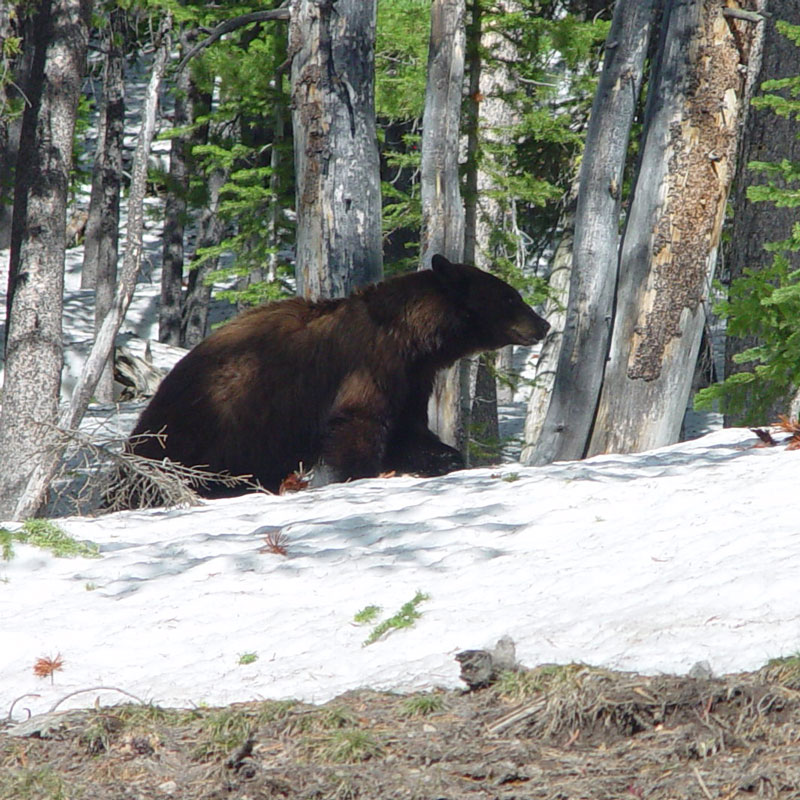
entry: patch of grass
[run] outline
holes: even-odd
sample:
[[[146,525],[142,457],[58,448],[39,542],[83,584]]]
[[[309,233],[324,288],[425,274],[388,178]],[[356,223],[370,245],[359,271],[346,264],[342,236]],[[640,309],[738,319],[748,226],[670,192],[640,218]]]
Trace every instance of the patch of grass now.
[[[223,708],[209,713],[203,716],[200,723],[201,734],[192,754],[194,760],[203,761],[225,757],[234,750],[242,746],[251,735],[255,726],[253,717],[239,710],[230,708]]]
[[[238,661],[239,665],[248,665],[253,663],[257,661],[258,657],[257,653],[253,652],[241,653]]]
[[[0,528],[0,550],[2,553],[2,559],[8,561],[13,558],[14,552],[13,546],[14,536],[11,531],[5,528]]]
[[[368,605],[356,613],[353,619],[356,624],[368,624],[374,621],[381,612],[382,608],[376,605]]]
[[[363,643],[363,646],[367,646],[375,642],[390,631],[409,627],[413,625],[415,621],[421,617],[421,612],[417,611],[417,606],[421,603],[430,599],[430,596],[422,592],[418,591],[412,600],[404,604],[397,613],[388,619],[383,621],[374,627],[371,633]]]
[[[65,780],[52,768],[48,766],[38,766],[10,770],[0,777],[0,800],[39,800],[43,798],[50,800],[73,800],[76,796],[72,790],[68,792]]]
[[[114,707],[114,714],[122,722],[126,728],[137,728],[152,729],[158,725],[179,726],[200,718],[200,711],[165,708],[153,704],[144,705],[128,704]]]
[[[55,557],[99,557],[99,548],[95,543],[79,541],[68,535],[54,523],[48,520],[40,519],[27,519],[19,530],[11,531],[4,528],[0,529],[0,545],[4,561],[13,558],[13,543],[26,543],[50,551]]]
[[[400,707],[400,714],[407,717],[424,716],[440,711],[444,708],[444,697],[440,694],[426,693],[412,695],[404,699]]]
[[[343,728],[305,741],[311,755],[325,761],[339,763],[357,763],[382,755],[384,747],[370,732],[355,728]]]
[[[529,699],[546,692],[569,687],[576,682],[578,674],[587,669],[584,665],[574,663],[565,665],[543,665],[530,670],[517,671],[509,670],[502,672],[494,686],[494,690],[500,697],[517,702]]]
[[[768,661],[766,666],[761,671],[765,680],[772,683],[778,683],[787,688],[796,690],[800,689],[800,652],[791,655],[772,659]]]
[[[298,706],[298,702],[294,700],[281,700],[279,701],[266,701],[262,703],[258,713],[258,717],[261,722],[265,724],[286,719]]]

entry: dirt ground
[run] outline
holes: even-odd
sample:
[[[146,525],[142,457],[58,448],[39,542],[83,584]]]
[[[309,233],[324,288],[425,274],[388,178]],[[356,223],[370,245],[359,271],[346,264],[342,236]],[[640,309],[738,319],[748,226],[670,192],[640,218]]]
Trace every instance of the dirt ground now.
[[[644,677],[575,665],[504,674],[493,687],[470,692],[451,691],[406,696],[368,691],[350,692],[322,706],[273,701],[188,710],[129,705],[41,716],[16,729],[6,724],[0,731],[0,799],[5,800],[141,799],[256,800],[263,798],[405,800],[485,800],[661,798],[800,798],[800,657],[774,662],[758,672],[715,678]]]

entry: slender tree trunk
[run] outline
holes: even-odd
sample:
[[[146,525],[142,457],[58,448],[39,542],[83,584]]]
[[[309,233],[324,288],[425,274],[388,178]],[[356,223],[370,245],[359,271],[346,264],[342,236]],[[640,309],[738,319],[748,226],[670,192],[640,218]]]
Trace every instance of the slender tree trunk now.
[[[550,329],[542,344],[536,364],[534,381],[526,414],[521,462],[528,464],[534,463],[536,448],[542,434],[556,377],[566,319],[566,310],[568,306],[574,251],[575,210],[577,190],[576,181],[562,221],[563,233],[554,257],[549,282],[549,293],[542,316],[550,323]]]
[[[797,209],[777,207],[774,203],[748,201],[746,193],[748,186],[762,184],[768,179],[763,175],[748,169],[750,161],[779,163],[783,160],[800,163],[800,141],[796,119],[779,116],[772,109],[750,107],[743,131],[731,198],[733,214],[728,245],[724,247],[724,267],[727,273],[721,276],[726,284],[742,277],[746,269],[755,270],[769,265],[774,255],[763,250],[765,243],[789,239],[797,217]],[[791,77],[800,73],[800,50],[795,43],[778,33],[775,26],[776,19],[800,26],[800,4],[773,0],[759,0],[758,10],[767,12],[760,49],[762,56],[755,65],[756,76],[752,82],[757,89],[764,81]],[[753,368],[751,364],[737,364],[733,359],[736,354],[760,344],[757,338],[728,336],[725,342],[725,376]],[[763,422],[768,423],[777,419],[779,414],[787,412],[791,400],[789,396],[775,402]],[[745,408],[741,414],[725,414],[725,426],[743,425]],[[783,253],[794,269],[800,269],[800,252],[787,251]]]
[[[128,205],[127,237],[121,272],[112,307],[105,318],[74,389],[69,405],[58,419],[59,428],[66,431],[76,429],[87,408],[104,366],[114,346],[115,338],[132,298],[141,261],[144,214],[143,204],[146,188],[148,158],[155,128],[159,91],[169,57],[171,18],[168,14],[162,20],[158,35],[159,39],[146,96],[142,124],[134,157]],[[34,468],[27,481],[21,482],[24,488],[14,507],[14,518],[21,519],[36,513],[44,504],[48,487],[62,459],[66,443],[61,442],[37,457]],[[0,491],[0,502],[6,497]]]
[[[17,158],[23,110],[14,108],[24,101],[26,77],[29,73],[33,54],[31,20],[16,12],[16,3],[5,0],[0,0],[0,65],[0,250],[10,246],[11,234],[15,169]],[[22,39],[21,52],[14,54],[8,44],[15,39]]]
[[[622,180],[631,126],[640,91],[644,63],[657,4],[655,0],[618,0],[606,45],[605,61],[592,109],[580,174],[575,227],[573,272],[571,277],[569,299],[552,395],[538,441],[526,447],[527,463],[540,464],[557,460],[581,458],[587,446],[602,381],[609,340],[617,270],[618,226]]]
[[[650,92],[645,118],[644,144],[620,256],[620,279],[612,344],[589,453],[634,452],[674,443],[678,438],[687,403],[705,319],[707,300],[734,166],[743,105],[744,77],[740,66],[747,63],[749,47],[756,25],[725,17],[717,0],[672,1],[668,4],[657,66],[649,82]]]
[[[183,278],[184,270],[184,240],[189,182],[189,166],[188,161],[193,137],[192,133],[183,132],[171,138],[169,173],[167,183],[168,189],[164,215],[161,285],[159,312],[159,341],[178,347],[181,343]],[[174,128],[186,128],[192,124],[194,116],[192,107],[193,85],[190,68],[179,71],[174,94]],[[193,38],[185,29],[180,34],[181,52],[186,53],[191,47]]]
[[[288,50],[292,55],[292,94],[296,181],[297,232],[296,241],[297,294],[310,298],[346,296],[355,288],[381,279],[382,269],[380,180],[374,105],[374,59],[376,0],[339,0],[334,3],[319,3],[312,0],[292,0]]]
[[[458,159],[465,56],[465,0],[434,0],[432,7],[427,84],[423,120],[422,159],[420,179],[422,218],[421,268],[429,268],[432,255],[440,254],[455,262],[462,262],[464,252],[464,211],[459,188]],[[469,401],[469,360],[463,360],[438,376],[429,406],[430,426],[444,442],[466,453],[470,406]]]
[[[112,302],[116,285],[117,269],[125,103],[124,86],[124,39],[126,27],[126,12],[119,7],[111,11],[104,38],[106,53],[103,87],[103,98],[99,116],[99,127],[96,158],[93,170],[92,188],[87,222],[81,283],[83,288],[95,288],[95,332],[99,330]],[[94,394],[100,402],[112,402],[114,398],[113,354],[109,358]]]
[[[33,39],[34,55],[28,94],[29,104],[24,115],[17,175],[9,277],[9,314],[2,410],[0,414],[0,518],[10,516],[47,435],[47,425],[56,422],[62,361],[62,314],[67,197],[76,112],[85,65],[91,4],[88,0],[43,0],[36,14]]]
[[[200,342],[208,333],[208,314],[212,288],[204,279],[218,268],[218,258],[204,261],[199,267],[189,269],[188,284],[183,300],[183,312],[181,346],[191,348]],[[224,223],[218,213],[221,187],[227,182],[229,175],[227,170],[216,169],[207,177],[208,199],[206,207],[202,212],[198,224],[197,249],[215,246],[221,242],[224,232]]]

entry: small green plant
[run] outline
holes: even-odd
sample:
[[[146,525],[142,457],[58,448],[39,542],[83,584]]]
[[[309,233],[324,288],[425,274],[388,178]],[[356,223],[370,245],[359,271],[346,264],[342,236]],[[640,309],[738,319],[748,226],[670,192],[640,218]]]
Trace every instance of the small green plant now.
[[[85,590],[88,591],[95,591],[98,587],[96,583],[90,581],[85,584]]]
[[[258,655],[254,652],[249,652],[240,654],[238,662],[241,665],[246,665],[251,664],[258,660]]]
[[[356,613],[353,618],[355,623],[360,625],[363,624],[368,624],[374,621],[381,612],[382,608],[376,605],[368,605]]]
[[[771,659],[762,670],[767,680],[795,690],[800,689],[800,652],[787,656]]]
[[[54,523],[48,520],[38,519],[28,519],[23,524],[21,528],[15,531],[10,531],[4,528],[0,529],[0,544],[4,560],[10,560],[14,556],[13,547],[13,542],[28,544],[51,551],[56,557],[99,557],[99,548],[95,543],[79,541],[68,535]]]
[[[375,642],[390,631],[409,627],[413,625],[416,620],[421,617],[421,612],[417,611],[417,606],[421,603],[430,599],[429,595],[418,591],[412,600],[404,604],[398,612],[390,618],[383,621],[374,627],[367,639],[363,642],[363,646],[367,646]]]
[[[440,711],[444,708],[444,699],[441,694],[427,693],[413,695],[405,699],[401,706],[400,713],[404,716],[410,717],[425,716]]]
[[[502,480],[510,483],[515,482],[520,479],[520,475],[515,472],[511,472],[502,476]]]
[[[201,734],[192,755],[197,761],[202,761],[223,756],[242,746],[250,736],[254,728],[254,720],[252,716],[240,710],[225,708],[203,715],[200,724]]]
[[[0,798],[18,798],[19,800],[45,798],[49,800],[65,800],[72,796],[68,790],[63,778],[51,766],[38,766],[9,770],[0,776]]]
[[[338,763],[355,763],[365,761],[371,758],[380,756],[383,751],[383,746],[370,732],[355,728],[345,728],[335,730],[307,742],[310,750],[314,755],[323,760]]]
[[[495,692],[503,698],[518,702],[526,700],[556,688],[564,688],[575,682],[577,675],[587,669],[584,665],[572,663],[564,665],[542,665],[533,669],[520,671],[509,670],[502,672],[494,688]]]

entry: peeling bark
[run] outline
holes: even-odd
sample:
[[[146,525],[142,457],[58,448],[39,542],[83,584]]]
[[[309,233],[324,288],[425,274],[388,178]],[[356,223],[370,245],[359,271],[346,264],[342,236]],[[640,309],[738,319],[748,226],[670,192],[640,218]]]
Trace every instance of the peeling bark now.
[[[670,3],[668,21],[648,102],[642,157],[621,252],[617,310],[610,354],[589,453],[640,451],[676,442],[689,395],[706,313],[704,305],[709,291],[733,171],[743,106],[745,64],[756,25],[727,17],[715,0]]]
[[[425,105],[423,117],[422,158],[420,178],[420,188],[422,208],[421,268],[429,268],[432,255],[441,254],[455,262],[462,262],[464,252],[464,211],[459,188],[458,158],[460,134],[460,121],[465,59],[465,0],[434,0],[432,9]],[[462,360],[437,376],[429,405],[430,428],[446,443],[466,454],[470,406],[469,398],[470,378],[469,360]]]
[[[639,97],[644,64],[654,20],[656,0],[618,0],[606,45],[605,61],[592,109],[580,172],[573,247],[573,264],[567,308],[553,389],[537,441],[528,440],[525,448],[526,463],[541,464],[559,460],[581,458],[585,452],[601,387],[611,328],[618,259],[618,232],[623,174],[631,126]]]
[[[381,204],[379,166],[374,106],[374,50],[377,0],[339,0],[335,3],[292,0],[288,50],[292,59],[292,98],[297,200],[296,274],[298,295],[310,298],[347,296],[356,288],[381,279],[382,273]]]

